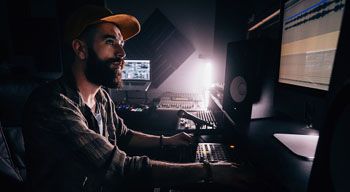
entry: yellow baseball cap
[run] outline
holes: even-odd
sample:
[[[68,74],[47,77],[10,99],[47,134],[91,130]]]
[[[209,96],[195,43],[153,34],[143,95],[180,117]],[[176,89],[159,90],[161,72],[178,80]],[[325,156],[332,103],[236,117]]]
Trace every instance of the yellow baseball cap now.
[[[127,40],[139,33],[141,28],[138,20],[133,16],[125,14],[114,14],[107,8],[94,5],[85,5],[74,12],[67,21],[65,28],[65,42],[70,43],[76,38],[85,30],[87,26],[98,23],[105,22],[109,22],[114,23],[118,27],[120,31],[123,36],[124,40]]]

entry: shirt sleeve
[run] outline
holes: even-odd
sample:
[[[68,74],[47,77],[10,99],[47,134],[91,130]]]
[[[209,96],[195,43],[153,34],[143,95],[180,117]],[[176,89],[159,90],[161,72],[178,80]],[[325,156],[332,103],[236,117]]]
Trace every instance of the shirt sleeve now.
[[[134,131],[130,129],[125,125],[124,120],[120,117],[117,115],[115,105],[112,100],[107,93],[103,92],[104,96],[107,100],[107,104],[105,105],[106,115],[107,116],[108,116],[106,124],[107,128],[107,130],[109,133],[109,138],[110,142],[115,144],[119,146],[122,149],[126,150],[130,142],[133,135],[134,135]]]
[[[115,145],[112,144],[104,137],[90,129],[85,118],[78,107],[68,98],[61,94],[56,98],[52,98],[50,102],[44,103],[36,101],[36,105],[31,107],[30,116],[31,127],[36,129],[31,129],[31,136],[36,135],[40,136],[41,144],[50,143],[52,148],[59,149],[59,151],[65,151],[66,155],[72,155],[80,168],[85,171],[87,175],[99,180],[104,185],[113,187],[117,184],[124,184],[131,176],[144,177],[148,177],[150,166],[148,157],[142,156],[129,157]],[[120,122],[121,128],[120,135],[128,135],[128,128]],[[51,141],[60,141],[55,143]]]

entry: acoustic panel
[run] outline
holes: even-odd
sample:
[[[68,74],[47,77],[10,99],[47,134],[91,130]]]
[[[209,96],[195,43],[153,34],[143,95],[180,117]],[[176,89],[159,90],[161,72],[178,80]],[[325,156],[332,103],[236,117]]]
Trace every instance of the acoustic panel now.
[[[184,62],[195,50],[191,43],[184,35],[179,32],[176,28],[160,10],[156,9],[142,25],[140,34],[128,41],[125,48],[128,59],[147,59],[151,60],[151,79],[152,83],[151,86],[155,88],[159,87],[176,69],[181,66]]]

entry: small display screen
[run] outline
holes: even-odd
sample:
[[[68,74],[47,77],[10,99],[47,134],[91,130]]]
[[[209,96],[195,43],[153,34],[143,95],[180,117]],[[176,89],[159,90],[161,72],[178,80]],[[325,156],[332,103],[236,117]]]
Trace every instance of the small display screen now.
[[[122,79],[125,80],[145,80],[149,81],[150,79],[150,60],[125,60],[125,64],[122,73]]]

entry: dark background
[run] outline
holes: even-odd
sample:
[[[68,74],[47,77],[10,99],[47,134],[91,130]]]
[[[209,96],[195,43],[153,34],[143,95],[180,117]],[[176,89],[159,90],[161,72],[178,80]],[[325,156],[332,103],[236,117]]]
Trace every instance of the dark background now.
[[[158,44],[150,46],[151,39],[141,39],[147,34],[141,32],[140,37],[127,42],[126,50],[130,52],[129,59],[139,59],[134,57],[150,57],[154,58],[163,56],[168,61],[162,62],[154,63],[155,69],[152,76],[156,77],[153,90],[160,92],[171,90],[186,92],[186,90],[195,90],[197,85],[204,78],[200,72],[204,59],[211,59],[213,66],[213,82],[224,83],[227,54],[227,44],[231,42],[249,39],[265,39],[278,44],[280,37],[280,28],[278,16],[268,23],[252,32],[247,33],[250,27],[279,9],[280,1],[276,0],[267,0],[263,1],[253,0],[245,1],[217,0],[167,1],[155,0],[150,2],[130,1],[99,1],[95,0],[83,1],[53,1],[37,0],[17,2],[6,0],[1,2],[0,10],[2,29],[0,33],[0,48],[1,52],[0,71],[1,81],[9,81],[21,79],[37,79],[52,80],[61,76],[64,66],[72,62],[67,53],[67,47],[62,43],[64,23],[68,16],[75,8],[87,3],[103,5],[118,13],[129,13],[136,16],[142,24],[155,22],[150,19],[152,14],[160,14],[167,24],[162,26],[164,30],[148,30],[155,34],[151,38],[156,38],[169,31],[176,35],[164,35],[173,38],[167,42],[161,40]],[[278,114],[283,114],[300,121],[311,121],[315,129],[320,129],[331,97],[349,76],[346,71],[341,69],[346,68],[345,64],[337,62],[335,72],[338,79],[332,81],[330,88],[331,92],[323,92],[276,84],[278,68],[278,59],[274,58],[259,64],[265,66],[261,68],[254,66],[247,70],[263,69],[260,74],[257,86],[258,91],[255,97],[252,118],[259,118],[269,117]],[[165,48],[154,51],[160,44],[159,43],[169,43]],[[146,54],[137,50],[153,50],[152,53]],[[279,46],[276,46],[275,51],[279,53]]]

